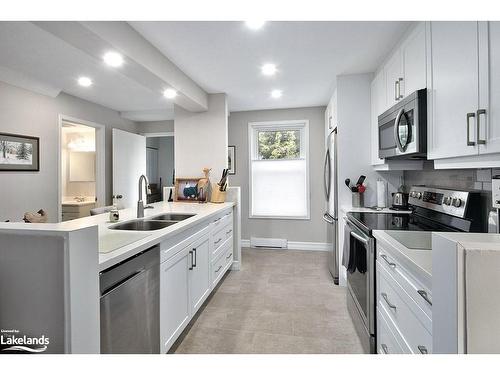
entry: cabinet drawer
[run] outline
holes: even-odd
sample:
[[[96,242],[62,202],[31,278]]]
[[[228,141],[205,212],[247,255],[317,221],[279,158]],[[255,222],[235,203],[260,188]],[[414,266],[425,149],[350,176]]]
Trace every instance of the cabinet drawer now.
[[[432,350],[432,323],[424,313],[388,273],[384,269],[380,267],[377,273],[377,296],[378,306],[382,305],[408,345],[413,353],[422,353],[426,352],[430,353]]]
[[[215,259],[212,263],[212,286],[215,287],[219,282],[225,273],[230,267],[232,263],[233,259],[233,251],[232,242],[229,242],[225,245],[218,258]]]
[[[222,227],[216,232],[214,234],[212,237],[212,244],[213,242],[212,252],[214,256],[220,251],[220,247],[225,243],[227,239],[232,238],[233,227],[232,222]]]
[[[406,354],[411,353],[397,329],[389,317],[383,306],[379,303],[378,307],[377,318],[377,354]]]
[[[378,245],[377,266],[383,269],[394,278],[404,291],[413,299],[416,304],[427,316],[429,320],[432,320],[432,298],[431,291],[420,282],[409,272],[388,252],[379,246]]]
[[[211,225],[211,229],[215,232],[219,231],[222,227],[226,226],[228,223],[232,223],[233,219],[233,215],[231,211],[213,221]]]

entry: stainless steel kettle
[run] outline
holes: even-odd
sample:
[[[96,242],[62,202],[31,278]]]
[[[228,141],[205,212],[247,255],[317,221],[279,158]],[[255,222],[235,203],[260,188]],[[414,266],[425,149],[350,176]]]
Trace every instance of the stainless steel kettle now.
[[[393,201],[392,204],[392,209],[401,210],[407,210],[408,208],[408,194],[406,193],[400,192],[396,192],[392,194]]]

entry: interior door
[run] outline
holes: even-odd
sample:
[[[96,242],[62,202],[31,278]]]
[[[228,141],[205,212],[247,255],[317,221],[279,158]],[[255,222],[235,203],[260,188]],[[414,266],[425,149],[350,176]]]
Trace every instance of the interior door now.
[[[431,82],[432,120],[430,124],[430,143],[428,153],[430,159],[434,159],[472,155],[478,153],[476,142],[476,111],[478,107],[478,26],[477,22],[434,22],[430,22],[431,43],[431,60],[432,74]],[[467,138],[469,132],[469,145]]]
[[[112,144],[113,162],[113,196],[121,195],[123,197],[118,201],[121,208],[126,208],[133,207],[137,204],[138,198],[138,184],[139,178],[142,174],[146,175],[147,170],[146,163],[146,138],[140,135],[124,131],[117,129],[113,129],[113,140]],[[146,197],[144,190],[143,197]]]

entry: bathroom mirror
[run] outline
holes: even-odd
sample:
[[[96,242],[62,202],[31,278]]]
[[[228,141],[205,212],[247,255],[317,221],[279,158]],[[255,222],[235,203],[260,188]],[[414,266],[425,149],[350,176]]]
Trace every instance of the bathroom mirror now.
[[[74,182],[88,182],[95,181],[95,152],[81,152],[71,151],[69,154],[69,181]]]

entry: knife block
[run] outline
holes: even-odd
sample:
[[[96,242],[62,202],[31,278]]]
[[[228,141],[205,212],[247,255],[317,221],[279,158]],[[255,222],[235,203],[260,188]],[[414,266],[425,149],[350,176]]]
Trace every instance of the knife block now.
[[[219,189],[219,185],[215,184],[212,184],[211,198],[211,202],[214,203],[224,203],[225,201],[226,195],[226,191],[220,191]]]

